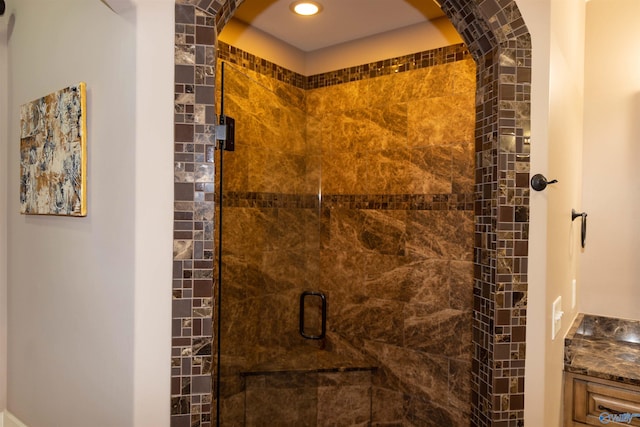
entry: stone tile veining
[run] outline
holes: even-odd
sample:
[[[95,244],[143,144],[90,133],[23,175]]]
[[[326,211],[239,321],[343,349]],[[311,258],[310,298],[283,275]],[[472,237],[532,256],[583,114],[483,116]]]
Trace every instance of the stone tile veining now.
[[[579,314],[565,338],[565,371],[589,375],[595,377],[635,385],[640,385],[640,321],[604,317],[585,314]]]

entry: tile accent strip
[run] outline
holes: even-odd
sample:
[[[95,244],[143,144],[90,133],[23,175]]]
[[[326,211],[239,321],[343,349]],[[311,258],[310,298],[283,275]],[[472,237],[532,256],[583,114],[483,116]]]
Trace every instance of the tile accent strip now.
[[[215,72],[215,43],[217,35],[214,16],[189,4],[176,4],[175,25],[174,172],[174,238],[171,385],[171,427],[211,426],[212,383],[211,378],[212,368],[213,306],[212,299],[213,277],[213,232],[214,134],[212,130],[216,120],[214,98]]]
[[[324,87],[388,75],[450,63],[469,58],[470,53],[464,44],[458,44],[375,62],[306,77],[230,45],[219,41],[217,54],[220,59],[302,89],[312,89]]]
[[[477,64],[475,246],[474,335],[472,426],[522,427],[524,416],[524,378],[528,255],[530,94],[531,90],[531,39],[515,0],[441,0],[442,8],[463,38]],[[242,0],[176,0],[175,186],[173,331],[172,354],[172,394],[171,427],[211,427],[211,382],[213,223],[213,142],[216,34],[231,17]],[[317,77],[318,85],[329,85],[349,81],[352,75]],[[354,74],[364,74],[364,68]]]
[[[407,194],[375,195],[323,195],[322,202],[320,202],[317,195],[283,194],[277,193],[235,192],[224,192],[223,206],[228,207],[277,208],[290,208],[317,209],[321,205],[352,209],[401,210],[425,210],[444,211],[451,210],[472,211],[474,207],[474,194]],[[216,204],[220,200],[216,197]]]

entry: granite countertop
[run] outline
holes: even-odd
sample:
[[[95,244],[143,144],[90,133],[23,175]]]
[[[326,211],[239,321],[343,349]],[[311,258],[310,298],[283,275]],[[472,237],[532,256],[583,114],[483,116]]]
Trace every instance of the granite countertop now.
[[[584,314],[579,314],[568,332],[564,342],[564,368],[566,372],[581,374],[627,384],[640,386],[640,321],[613,318]]]

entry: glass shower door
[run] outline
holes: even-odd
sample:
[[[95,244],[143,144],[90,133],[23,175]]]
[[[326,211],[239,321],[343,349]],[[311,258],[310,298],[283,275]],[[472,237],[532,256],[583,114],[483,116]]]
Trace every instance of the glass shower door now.
[[[218,425],[316,425],[318,407],[317,374],[317,357],[326,342],[323,335],[323,307],[326,314],[326,300],[318,288],[320,241],[319,156],[306,141],[306,120],[303,91],[232,64],[219,63],[220,113],[235,120],[235,151],[217,150],[216,236],[218,258],[216,276],[216,347],[215,408]]]
[[[475,67],[471,58],[371,77],[371,73],[310,76],[305,83],[314,88],[298,89],[295,74],[225,45],[218,52],[243,65],[224,64],[224,114],[236,118],[235,152],[217,150],[216,229],[220,234],[216,288],[217,340],[217,412],[219,425],[275,426],[334,425],[386,425],[465,426],[470,420],[473,309]],[[246,67],[262,68],[258,74]]]

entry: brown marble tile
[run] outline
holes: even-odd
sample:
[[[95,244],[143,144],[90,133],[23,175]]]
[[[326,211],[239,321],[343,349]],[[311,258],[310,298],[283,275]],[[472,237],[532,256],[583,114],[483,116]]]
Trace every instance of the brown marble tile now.
[[[419,192],[416,188],[414,177],[416,170],[416,166],[412,161],[410,151],[407,147],[398,146],[393,148],[385,149],[378,149],[370,151],[363,156],[368,166],[367,171],[367,178],[365,188],[366,194],[401,194]]]
[[[365,217],[363,211],[343,208],[335,208],[330,211],[329,236],[329,240],[328,244],[330,248],[335,248],[343,251],[360,253],[364,251],[360,238],[361,233],[364,227]]]
[[[303,251],[287,250],[274,250],[274,251],[263,252],[261,272],[264,278],[264,287],[261,294],[274,294],[283,292],[289,290],[302,289],[306,288],[307,268],[308,255]]]
[[[318,117],[312,115],[307,112],[305,129],[306,133],[306,151],[308,156],[319,155],[328,147],[323,147],[323,138],[327,133],[327,124],[326,115]]]
[[[430,399],[444,403],[448,401],[448,390],[449,366],[447,357],[433,355],[398,346],[377,342],[368,341],[363,348],[376,355],[378,362],[392,374],[383,382],[389,385],[394,385],[394,376],[398,382],[394,387],[405,394],[418,395],[424,395]]]
[[[452,156],[452,193],[456,194],[473,193],[475,189],[474,170],[475,172],[475,159],[473,143],[469,141],[458,142],[451,144]]]
[[[403,330],[402,303],[372,298],[352,298],[341,302],[337,308],[334,304],[331,328],[344,337],[349,337],[355,345],[366,340],[378,341],[397,345],[403,345]]]
[[[243,425],[246,411],[244,406],[245,400],[244,393],[239,393],[221,400],[220,416],[221,425]],[[215,414],[213,414],[213,418],[215,419]]]
[[[406,238],[405,229],[405,222],[406,212],[400,211],[333,209],[331,213],[330,226],[330,245],[341,250],[360,252],[376,253],[396,255],[404,255]]]
[[[453,76],[453,93],[458,94],[465,94],[475,93],[476,87],[476,65],[473,59],[469,58],[460,61],[456,61],[454,66],[449,65],[449,71]]]
[[[322,190],[322,156],[319,154],[307,154],[305,157],[305,178],[303,183],[301,183],[301,192],[305,194],[312,194],[314,195],[321,194]]]
[[[322,155],[322,174],[321,185],[323,194],[366,194],[367,176],[368,165],[364,156],[358,153],[348,153],[340,156]]]
[[[435,98],[420,98],[409,103],[408,111],[409,135],[409,144],[414,147],[473,140],[473,133],[475,117],[474,100],[472,95],[457,95]]]
[[[404,424],[408,425],[423,426],[442,426],[461,427],[469,425],[469,417],[468,413],[460,412],[457,408],[453,408],[446,404],[442,404],[438,403],[419,395],[404,395]]]
[[[332,318],[332,313],[334,301],[337,303],[344,300],[350,296],[365,295],[365,290],[362,285],[365,275],[365,259],[364,255],[347,251],[337,250],[322,250],[320,254],[320,259],[319,288],[327,292],[328,300],[329,319]]]
[[[463,415],[470,415],[471,405],[472,369],[471,360],[467,360],[449,359],[449,404]]]
[[[392,255],[405,255],[406,251],[406,221],[407,213],[404,211],[368,209],[361,211],[363,219],[362,229],[360,231],[358,237],[360,244],[364,251]]]
[[[245,392],[246,398],[245,421],[247,426],[263,426],[268,427],[277,425],[315,426],[317,418],[317,392],[315,388],[264,388],[256,389],[250,388]]]
[[[261,304],[253,299],[248,299],[235,303],[227,301],[222,311],[228,320],[225,324],[221,332],[221,338],[223,346],[223,355],[226,357],[234,357],[239,358],[232,364],[227,366],[231,367],[235,366],[241,368],[248,364],[252,355],[252,349],[257,348],[260,340],[261,334],[260,325],[257,320],[263,312]]]
[[[403,393],[401,392],[380,387],[374,387],[372,390],[372,425],[377,426],[396,426],[401,427],[403,418]]]
[[[361,154],[373,148],[379,148],[377,136],[379,135],[380,129],[372,120],[372,112],[361,106],[359,108],[342,111],[330,111],[319,119],[323,130],[322,140],[324,156],[328,156],[331,158],[354,154]]]
[[[400,103],[411,101],[416,99],[429,98],[448,95],[452,94],[454,77],[451,73],[452,68],[448,68],[446,64],[432,67],[415,70],[407,73],[395,73],[390,75],[367,80],[366,92],[371,106],[385,105],[391,102]],[[422,84],[415,84],[419,80]]]
[[[238,142],[238,150],[234,152],[224,152],[223,165],[223,172],[224,188],[226,192],[233,191],[249,191],[249,157],[250,151],[242,149],[243,145],[241,142]],[[220,166],[220,151],[216,151],[215,158],[216,164]],[[219,169],[216,173],[216,176],[219,180]]]
[[[453,164],[452,159],[452,148],[447,145],[438,145],[434,146],[413,148],[410,152],[410,161],[412,166],[408,178],[411,183],[408,187],[412,193],[425,194],[447,194],[452,193],[453,172],[452,168]]]
[[[371,385],[363,385],[341,386],[319,387],[318,390],[317,426],[369,426],[371,422]]]
[[[368,370],[364,371],[342,372],[334,372],[318,373],[318,386],[323,387],[357,386],[371,387],[371,379],[372,373]]]
[[[415,304],[406,305],[404,324],[404,344],[409,348],[433,354],[439,354],[450,357],[459,357],[466,358],[470,357],[471,347],[471,332],[472,316],[470,310],[464,311],[449,309],[443,309],[431,313],[432,307]]]
[[[452,261],[450,267],[450,297],[449,306],[452,308],[465,311],[470,310],[473,305],[473,261]]]
[[[366,296],[406,302],[419,303],[426,307],[431,307],[434,312],[444,307],[448,307],[450,303],[450,286],[449,279],[451,272],[449,261],[433,259],[413,261],[408,257],[401,257],[382,255],[367,255],[367,276],[365,282]]]
[[[407,236],[407,250],[409,255],[418,258],[443,258],[455,260],[472,260],[472,254],[473,240],[472,236],[473,228],[473,214],[467,212],[445,211],[414,211],[408,213]]]
[[[331,112],[344,111],[360,108],[368,102],[366,87],[366,82],[360,81],[330,86],[319,89],[307,90],[307,113],[314,116],[321,116]]]
[[[317,212],[309,209],[291,209],[279,208],[276,212],[277,216],[274,223],[266,230],[267,238],[271,243],[271,250],[286,250],[301,251],[307,248],[318,248],[318,234],[313,232],[313,228],[318,222],[318,217]]]
[[[403,148],[407,146],[408,130],[408,114],[406,102],[400,102],[388,97],[387,103],[373,104],[369,111],[371,112],[371,121],[375,126],[372,132],[369,147],[381,149],[390,149]]]
[[[306,172],[306,162],[304,156],[283,152],[275,152],[270,150],[258,149],[251,149],[249,153],[248,175],[249,189],[256,192],[287,193],[297,193],[301,191],[305,182]]]
[[[267,231],[272,226],[277,224],[277,212],[271,209],[259,208],[224,208],[223,221],[223,244],[224,252],[244,257],[247,259],[259,259],[263,251],[273,249],[273,243],[269,240]]]

